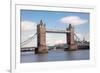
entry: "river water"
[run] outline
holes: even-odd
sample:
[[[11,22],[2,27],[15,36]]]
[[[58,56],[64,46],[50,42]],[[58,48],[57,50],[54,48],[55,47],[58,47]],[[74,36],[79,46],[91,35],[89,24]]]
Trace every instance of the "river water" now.
[[[84,50],[70,51],[56,50],[50,50],[52,51],[48,51],[50,52],[46,54],[34,54],[34,52],[21,52],[21,63],[29,63],[38,62],[42,62],[55,61],[66,61],[79,60],[89,60],[89,56],[90,58],[89,53],[90,55],[89,50]]]

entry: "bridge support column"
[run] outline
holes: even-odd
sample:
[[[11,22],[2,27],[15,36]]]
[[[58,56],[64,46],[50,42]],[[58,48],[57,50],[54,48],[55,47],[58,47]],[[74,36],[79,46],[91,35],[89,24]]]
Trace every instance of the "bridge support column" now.
[[[44,53],[48,53],[48,47],[46,45],[46,32],[45,23],[44,25],[41,19],[40,24],[37,25],[37,48],[35,50],[36,55],[38,53],[39,54]]]
[[[73,28],[71,24],[69,24],[69,28],[68,26],[67,31],[71,31],[66,34],[67,38],[67,40],[68,50],[72,51],[73,50],[77,50],[78,49],[77,44],[74,39],[74,26]],[[66,50],[67,50],[67,49],[66,48]]]

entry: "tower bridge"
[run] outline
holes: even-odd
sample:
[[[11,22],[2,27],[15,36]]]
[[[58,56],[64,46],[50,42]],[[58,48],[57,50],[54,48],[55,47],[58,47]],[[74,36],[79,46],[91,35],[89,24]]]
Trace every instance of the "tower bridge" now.
[[[76,43],[75,37],[78,38],[79,41],[79,38],[76,35],[74,30],[74,27],[70,23],[69,26],[66,28],[66,30],[59,30],[59,29],[57,29],[55,30],[55,29],[46,29],[46,26],[41,19],[40,23],[37,25],[37,32],[33,36],[29,38],[29,40],[24,41],[24,43],[26,42],[33,39],[35,37],[35,35],[37,35],[37,48],[35,48],[35,53],[48,53],[48,48],[46,43],[46,33],[62,33],[66,35],[66,39],[65,39],[67,42],[66,44],[67,44],[68,49],[66,49],[71,51],[71,50],[77,50],[78,49],[78,45],[77,42]],[[22,43],[23,44],[23,43]],[[27,44],[27,43],[26,43]],[[25,44],[24,44],[25,45]]]
[[[68,28],[65,29],[67,30],[46,30],[46,26],[45,25],[42,21],[42,19],[39,24],[37,26],[37,48],[35,50],[36,53],[47,53],[48,52],[48,48],[46,44],[46,33],[65,33],[66,35],[66,39],[67,43],[66,43],[68,46],[68,50],[77,50],[78,49],[77,44],[76,42],[75,44],[74,35],[74,29],[70,23]]]

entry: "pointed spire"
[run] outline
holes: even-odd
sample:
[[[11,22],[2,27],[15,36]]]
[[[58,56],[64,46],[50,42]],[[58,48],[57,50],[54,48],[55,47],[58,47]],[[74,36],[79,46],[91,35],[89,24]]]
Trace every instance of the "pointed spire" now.
[[[72,28],[72,26],[73,25],[69,24],[69,28]]]
[[[41,26],[43,23],[42,18],[40,21]]]

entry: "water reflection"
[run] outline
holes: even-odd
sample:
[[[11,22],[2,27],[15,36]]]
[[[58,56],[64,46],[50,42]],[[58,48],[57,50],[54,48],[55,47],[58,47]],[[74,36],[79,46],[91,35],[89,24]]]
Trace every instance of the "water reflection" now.
[[[21,63],[25,63],[36,62],[41,62],[54,61],[62,61],[75,60],[88,60],[89,58],[89,50],[82,50],[74,51],[70,51],[56,50],[51,50],[51,52],[50,50],[48,54],[34,54],[34,52],[21,52]]]

